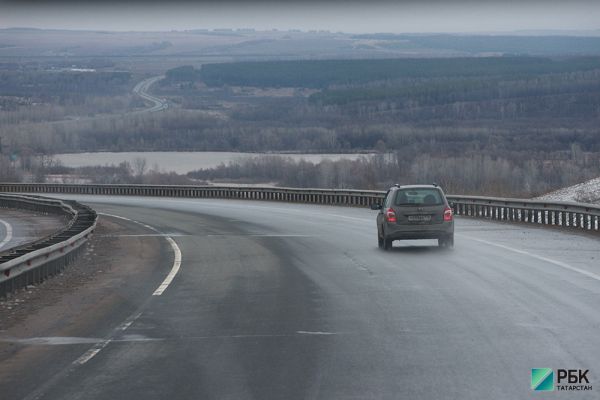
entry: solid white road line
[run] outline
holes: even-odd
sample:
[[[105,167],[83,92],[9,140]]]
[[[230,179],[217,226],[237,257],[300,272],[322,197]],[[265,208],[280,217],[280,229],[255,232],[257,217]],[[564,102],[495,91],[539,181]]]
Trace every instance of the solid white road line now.
[[[161,232],[157,229],[147,224],[124,217],[111,214],[103,213],[97,213],[99,214],[124,220],[130,221],[145,227],[155,232],[159,235],[164,237],[170,245],[173,250],[174,254],[174,261],[171,270],[167,276],[163,281],[153,293],[152,296],[160,296],[166,290],[173,280],[179,271],[181,266],[182,258],[182,254],[178,246],[171,236],[168,235]]]
[[[0,223],[4,225],[6,231],[6,235],[4,239],[0,242],[0,249],[2,248],[12,240],[13,234],[12,226],[7,222],[3,220],[0,219]]]
[[[507,250],[546,262],[571,271],[578,273],[596,280],[600,282],[600,275],[572,266],[563,262],[552,259],[532,253],[527,251],[514,248],[504,245],[492,242],[485,240],[462,234],[456,234],[469,239],[475,241],[489,245]]]
[[[168,287],[178,272],[180,268],[182,259],[181,252],[175,241],[170,237],[166,237],[166,241],[167,240],[171,246],[175,254],[175,259],[171,271],[157,289],[154,291],[153,296],[160,296]]]

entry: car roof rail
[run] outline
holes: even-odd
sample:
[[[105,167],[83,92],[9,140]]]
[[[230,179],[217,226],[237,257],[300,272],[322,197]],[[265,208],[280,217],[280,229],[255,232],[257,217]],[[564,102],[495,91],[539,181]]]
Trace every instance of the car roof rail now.
[[[395,187],[400,187],[400,184],[396,183],[392,186]]]
[[[440,186],[435,182],[434,182],[431,184],[435,187],[436,187]]]

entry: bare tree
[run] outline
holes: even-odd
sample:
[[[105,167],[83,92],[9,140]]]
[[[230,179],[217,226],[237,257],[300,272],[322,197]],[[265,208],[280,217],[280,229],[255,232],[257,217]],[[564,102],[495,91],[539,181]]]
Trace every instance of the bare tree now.
[[[146,158],[141,157],[137,157],[132,161],[132,165],[135,181],[136,179],[136,183],[142,183],[143,179],[144,174],[145,175],[147,168],[147,162]]]

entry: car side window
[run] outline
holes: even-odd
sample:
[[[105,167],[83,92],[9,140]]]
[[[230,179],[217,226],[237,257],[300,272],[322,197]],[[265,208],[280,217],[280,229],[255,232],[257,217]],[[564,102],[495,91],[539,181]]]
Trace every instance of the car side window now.
[[[387,192],[384,204],[384,208],[390,208],[392,205],[393,198],[394,196],[394,192],[390,190],[387,191],[389,192]]]

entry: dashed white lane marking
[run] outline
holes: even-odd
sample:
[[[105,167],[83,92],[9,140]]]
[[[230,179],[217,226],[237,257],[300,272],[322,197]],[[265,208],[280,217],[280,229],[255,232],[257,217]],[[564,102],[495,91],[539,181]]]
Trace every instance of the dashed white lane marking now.
[[[171,270],[167,276],[163,281],[153,293],[152,296],[160,296],[166,290],[173,280],[179,271],[181,266],[182,259],[182,255],[180,249],[176,243],[171,236],[164,234],[157,229],[151,226],[141,222],[124,217],[106,213],[99,213],[99,214],[124,220],[130,221],[145,227],[153,231],[158,235],[164,237],[170,245],[173,250],[174,254],[174,261]]]
[[[113,341],[115,336],[120,333],[124,331],[136,320],[143,314],[140,312],[132,315],[128,318],[116,328],[112,332],[108,337],[102,340],[97,343],[91,348],[76,360],[72,363],[78,365],[82,365],[86,363],[99,353],[103,349],[110,343]]]
[[[0,223],[4,225],[6,231],[6,235],[4,239],[0,242],[0,249],[2,248],[12,240],[13,234],[12,226],[7,222],[3,220],[0,219]]]
[[[570,265],[566,263],[523,250],[518,249],[504,245],[492,242],[485,240],[462,234],[457,234],[457,235],[482,243],[507,250],[546,262],[571,271],[578,273],[596,280],[600,282],[600,275]]]
[[[297,331],[298,334],[309,335],[335,335],[338,333],[332,332],[313,331]]]
[[[124,331],[136,320],[141,316],[141,312],[131,316],[121,324],[105,339],[97,343],[85,353],[72,363],[76,365],[82,365],[88,362],[110,343],[117,334]],[[155,291],[152,296],[161,295],[168,287],[181,267],[181,252],[174,240],[170,237],[165,237],[174,251],[175,255],[174,263],[172,269],[165,279]],[[127,218],[120,216],[104,213],[97,213],[99,214],[116,218],[136,223],[145,227],[155,232],[160,233],[157,229],[149,225]]]
[[[108,339],[100,342],[85,353],[77,359],[74,363],[75,364],[82,365],[86,363],[99,353],[102,349],[106,347],[111,341],[112,340]]]

